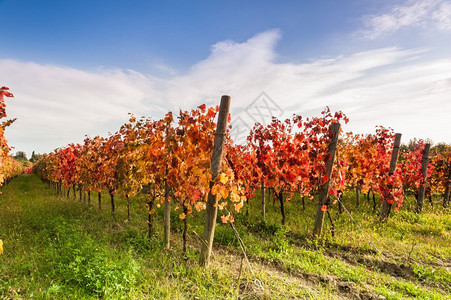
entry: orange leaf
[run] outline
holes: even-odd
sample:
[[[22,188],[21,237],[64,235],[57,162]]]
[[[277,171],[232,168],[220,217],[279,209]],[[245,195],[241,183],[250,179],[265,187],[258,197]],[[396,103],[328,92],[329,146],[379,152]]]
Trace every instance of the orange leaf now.
[[[327,209],[327,205],[322,205],[321,210],[321,211],[325,212],[329,209]]]
[[[243,203],[241,202],[234,204],[235,211],[239,212],[242,207],[243,207]]]

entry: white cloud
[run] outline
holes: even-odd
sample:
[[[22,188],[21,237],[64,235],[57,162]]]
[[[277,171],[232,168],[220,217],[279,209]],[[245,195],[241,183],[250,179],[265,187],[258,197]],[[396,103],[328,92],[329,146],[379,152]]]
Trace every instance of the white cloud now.
[[[14,125],[7,129],[6,133],[13,146],[20,150],[32,151],[34,146],[38,151],[49,151],[72,141],[81,141],[85,134],[105,134],[110,130],[115,130],[107,125],[112,122],[117,123],[127,118],[127,112],[135,110],[144,111],[148,108],[141,103],[141,99],[146,98],[146,92],[149,88],[149,80],[146,76],[132,71],[106,70],[95,72],[89,72],[78,70],[72,68],[21,62],[9,60],[0,60],[0,76],[3,84],[9,86],[15,95],[15,99],[7,99],[7,116],[19,118]]]
[[[368,39],[375,39],[390,35],[402,29],[419,28],[446,31],[451,31],[451,2],[448,0],[411,0],[402,5],[398,5],[391,8],[388,12],[377,15],[365,16],[363,20],[366,29],[358,31],[358,34]]]
[[[439,9],[433,12],[432,17],[436,22],[437,20],[437,25],[438,29],[446,31],[450,31],[451,29],[451,2],[445,2],[440,5]]]
[[[241,43],[230,41],[221,42],[214,45],[209,56],[191,67],[185,74],[166,79],[148,76],[129,70],[99,70],[91,72],[70,68],[0,59],[0,84],[9,86],[17,98],[7,101],[9,117],[18,117],[18,121],[7,130],[7,135],[17,150],[45,152],[74,141],[81,142],[85,134],[94,135],[106,135],[108,131],[116,131],[127,118],[127,112],[148,116],[159,117],[168,110],[189,109],[204,103],[211,105],[217,104],[222,94],[232,95],[232,117],[250,120],[244,109],[264,90],[285,112],[285,117],[297,112],[303,115],[317,115],[326,104],[335,110],[343,110],[352,119],[346,129],[364,133],[373,132],[375,125],[390,126],[404,134],[405,140],[413,137],[430,138],[437,142],[442,141],[451,142],[449,133],[451,105],[451,59],[436,59],[428,57],[428,52],[413,49],[384,48],[298,64],[277,62],[276,44],[280,37],[279,31],[267,31]]]
[[[178,74],[178,71],[170,66],[162,62],[157,62],[153,64],[153,68],[154,67],[158,70],[164,72],[162,73],[167,74],[169,75],[174,76]]]

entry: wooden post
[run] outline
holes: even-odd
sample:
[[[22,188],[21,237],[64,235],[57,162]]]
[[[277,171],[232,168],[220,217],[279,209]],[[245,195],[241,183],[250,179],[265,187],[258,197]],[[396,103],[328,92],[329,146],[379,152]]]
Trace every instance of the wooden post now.
[[[246,199],[245,203],[246,205],[246,221],[244,222],[248,223],[249,222],[250,208],[249,199]]]
[[[356,206],[358,207],[360,203],[360,189],[358,185],[355,187],[356,199]]]
[[[323,226],[324,216],[324,211],[321,210],[322,206],[327,202],[329,190],[330,179],[332,171],[338,139],[340,128],[340,123],[333,123],[330,127],[329,131],[333,134],[332,139],[328,147],[328,151],[330,154],[330,159],[326,163],[326,172],[325,174],[328,178],[327,182],[321,185],[319,189],[319,197],[317,210],[316,214],[314,227],[313,234],[317,236],[321,235]]]
[[[373,206],[373,211],[376,212],[376,203],[375,194],[376,193],[372,192]]]
[[[165,196],[164,217],[164,234],[165,246],[168,251],[170,248],[170,221],[171,203],[169,200],[169,194],[170,190],[169,186],[165,181]]]
[[[130,195],[126,194],[127,206],[127,220],[130,221],[130,201],[129,196]]]
[[[115,215],[115,207],[114,198],[114,194],[110,191],[111,207],[111,211],[113,218]]]
[[[416,214],[417,213],[421,213],[423,207],[427,180],[427,176],[428,162],[429,158],[430,144],[426,142],[424,149],[422,159],[422,182],[419,189],[419,194],[417,200]]]
[[[184,259],[187,259],[186,254],[187,246],[186,248],[187,240],[187,228],[188,230],[187,224],[188,210],[186,206],[184,204],[183,207],[183,211],[185,215],[185,217],[183,220],[183,222],[184,226],[182,235],[183,241],[183,247],[182,252]]]
[[[227,124],[231,99],[230,96],[224,95],[221,100],[216,132],[211,163],[212,181],[210,184],[211,188],[213,185],[213,180],[219,175],[223,154],[224,142],[227,128]],[[207,266],[210,258],[213,242],[218,208],[216,195],[214,195],[209,191],[206,207],[206,218],[202,240],[201,250],[199,263],[203,266]]]
[[[154,202],[150,194],[148,196],[147,194],[148,216],[148,239],[152,239],[150,238],[152,237],[154,232],[153,227],[153,214],[152,209],[153,211]]]
[[[281,221],[281,225],[285,225],[286,223],[286,215],[285,213],[283,191],[279,191],[279,193],[275,194],[280,203],[281,214],[282,218]]]
[[[447,182],[444,194],[443,201],[443,207],[446,208],[449,206],[450,200],[451,181],[451,165],[449,165],[448,168],[449,172],[448,177],[448,182]]]
[[[57,184],[57,194],[58,196],[62,196],[62,181],[60,178]]]
[[[265,184],[263,179],[261,182],[261,205],[262,221],[265,221],[265,203],[266,205],[265,198]]]
[[[395,171],[399,153],[401,138],[402,134],[400,133],[396,133],[395,138],[392,154],[391,160],[390,163],[389,176],[393,175]],[[382,221],[389,217],[388,216],[390,211],[391,205],[388,204],[387,201],[383,200],[382,205],[380,217],[380,221]]]
[[[337,197],[338,205],[338,209],[340,216],[343,212],[343,206],[342,202],[344,193],[343,192],[342,190],[337,190]]]
[[[165,191],[164,214],[164,239],[166,251],[170,249],[170,244],[171,230],[170,232],[171,224],[171,218],[170,220],[171,212],[170,191],[170,187],[167,181],[168,170],[166,167],[166,178],[164,182],[165,186]],[[169,134],[170,124],[167,124],[166,131],[165,147],[168,155],[172,152],[172,147],[170,143]],[[186,215],[185,213],[185,217],[186,219]]]

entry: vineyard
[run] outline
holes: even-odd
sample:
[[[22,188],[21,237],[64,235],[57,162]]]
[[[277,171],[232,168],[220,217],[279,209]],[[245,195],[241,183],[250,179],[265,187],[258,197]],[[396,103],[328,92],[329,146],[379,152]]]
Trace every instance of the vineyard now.
[[[344,132],[341,125],[350,122],[342,111],[333,112],[327,107],[316,117],[305,118],[296,114],[284,121],[274,117],[268,125],[255,123],[244,144],[235,144],[230,135],[230,96],[222,96],[220,106],[209,107],[202,105],[189,111],[169,112],[161,119],[130,117],[129,121],[107,137],[87,137],[82,144],[70,144],[43,155],[32,167],[24,170],[21,164],[8,156],[10,150],[3,135],[4,128],[14,121],[5,121],[1,128],[0,181],[7,183],[0,198],[0,227],[1,277],[0,292],[4,298],[65,298],[235,298],[252,299],[265,298],[444,299],[451,294],[451,221],[449,204],[451,181],[451,145],[415,141],[407,145],[401,143],[402,135],[380,125],[370,134]],[[4,97],[13,97],[4,86],[1,91],[1,118],[6,117]]]

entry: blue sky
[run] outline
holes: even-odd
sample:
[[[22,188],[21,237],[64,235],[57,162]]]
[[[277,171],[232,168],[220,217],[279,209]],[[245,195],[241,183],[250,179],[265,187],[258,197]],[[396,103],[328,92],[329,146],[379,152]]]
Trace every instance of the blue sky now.
[[[99,66],[130,68],[144,72],[152,71],[152,65],[163,61],[182,71],[209,55],[209,46],[219,41],[230,39],[236,41],[243,41],[256,34],[271,29],[280,29],[285,37],[276,48],[282,60],[301,59],[305,56],[315,57],[322,53],[328,55],[328,44],[352,30],[358,24],[363,13],[372,12],[373,1],[349,1],[345,4],[340,1],[288,1],[283,5],[276,1],[32,1],[10,0],[0,2],[3,13],[1,21],[2,28],[7,28],[2,37],[9,42],[1,47],[0,54],[5,57],[66,65],[83,68],[95,68]]]
[[[241,128],[248,127],[252,117],[246,109],[264,91],[282,110],[281,117],[295,112],[307,115],[318,114],[325,105],[345,111],[351,119],[348,130],[365,133],[373,132],[376,124],[390,126],[404,134],[406,140],[413,137],[431,138],[436,142],[451,142],[449,132],[451,105],[451,0],[398,1],[364,0],[342,1],[66,1],[0,0],[2,39],[0,46],[0,84],[10,87],[17,97],[8,103],[9,116],[19,118],[7,131],[7,136],[16,150],[47,152],[71,142],[81,142],[85,134],[94,135],[116,131],[127,118],[127,112],[159,118],[166,110],[187,109],[203,103],[215,104],[224,92],[232,96],[232,114],[244,121]]]

